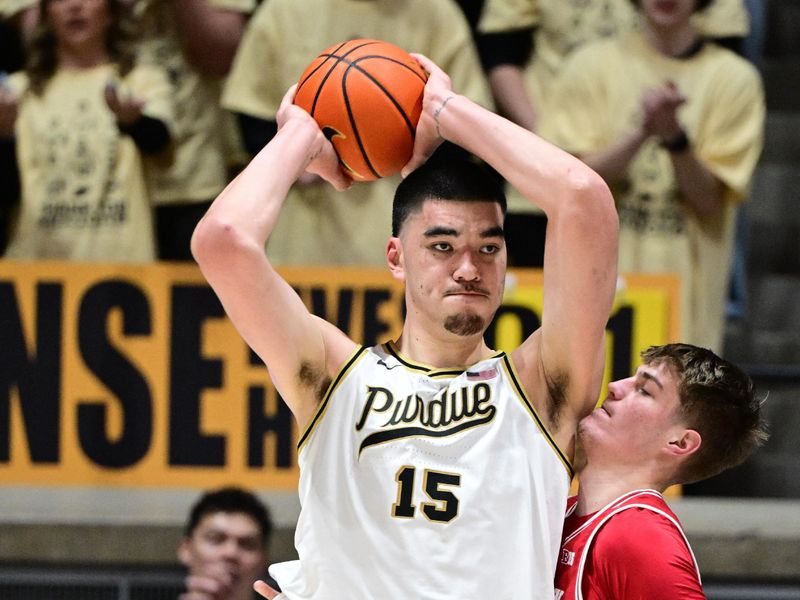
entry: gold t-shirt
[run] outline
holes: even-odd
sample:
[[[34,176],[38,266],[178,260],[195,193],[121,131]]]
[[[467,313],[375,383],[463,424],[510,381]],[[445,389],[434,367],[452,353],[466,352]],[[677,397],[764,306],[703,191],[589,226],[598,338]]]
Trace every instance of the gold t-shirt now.
[[[616,39],[597,42],[580,49],[566,62],[553,94],[560,108],[548,134],[557,144],[578,156],[605,150],[636,128],[642,120],[640,100],[644,91],[672,80],[688,98],[678,115],[697,157],[725,186],[725,201],[722,209],[710,217],[700,218],[682,200],[669,153],[654,139],[648,139],[628,166],[624,179],[611,183],[620,218],[620,272],[678,273],[682,279],[682,340],[720,350],[725,301],[731,262],[735,215],[738,202],[745,198],[762,147],[765,109],[762,85],[756,70],[748,62],[729,51],[709,43],[692,58],[672,59],[655,52],[637,32]]]
[[[7,258],[140,262],[153,260],[155,253],[150,201],[146,187],[144,162],[132,139],[119,132],[114,115],[106,105],[103,92],[107,82],[116,81],[120,91],[146,100],[144,114],[171,124],[172,108],[168,81],[160,70],[139,66],[120,81],[115,66],[109,64],[84,70],[59,70],[48,82],[41,97],[29,91],[25,73],[14,74],[9,81],[19,98],[19,113],[16,124],[17,155],[22,184],[21,203],[6,254]]]

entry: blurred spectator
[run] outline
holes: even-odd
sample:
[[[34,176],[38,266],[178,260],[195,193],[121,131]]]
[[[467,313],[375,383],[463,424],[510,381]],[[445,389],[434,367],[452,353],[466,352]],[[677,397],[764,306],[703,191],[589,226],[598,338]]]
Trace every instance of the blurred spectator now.
[[[228,167],[224,115],[219,103],[221,78],[227,74],[245,27],[248,14],[255,8],[255,0],[135,0],[134,9],[141,19],[142,39],[138,49],[138,61],[143,64],[160,67],[167,71],[176,108],[174,137],[175,145],[174,161],[166,168],[155,169],[149,172],[151,195],[155,208],[158,257],[163,260],[192,260],[189,246],[192,231],[212,200],[227,185]]]
[[[273,527],[268,509],[254,494],[239,488],[227,487],[205,493],[191,509],[183,538],[177,550],[178,559],[188,570],[186,581],[186,592],[180,596],[180,600],[250,600],[254,597],[253,584],[256,580],[264,578],[269,564],[269,545]],[[267,582],[276,585],[268,577]]]
[[[394,43],[408,51],[421,53],[430,57],[450,75],[456,88],[478,103],[491,107],[490,93],[479,63],[469,27],[457,4],[452,0],[398,0],[391,2],[375,0],[267,0],[258,9],[249,23],[223,95],[223,106],[240,114],[247,150],[254,155],[275,133],[274,119],[281,99],[288,88],[296,82],[308,64],[322,51],[335,43],[354,38],[374,38]],[[267,249],[273,264],[353,264],[378,266],[385,264],[384,245],[390,226],[391,200],[399,177],[385,178],[374,182],[354,184],[346,193],[336,193],[306,174],[290,193]]]
[[[546,135],[584,160],[606,179],[614,192],[620,218],[620,271],[679,274],[682,278],[681,339],[717,351],[721,345],[725,298],[730,270],[734,224],[739,202],[745,197],[762,146],[765,111],[762,86],[757,71],[745,60],[716,44],[705,42],[690,22],[693,11],[702,9],[708,1],[680,0],[667,4],[654,0],[640,0],[641,29],[613,39],[594,43],[577,51],[564,66],[552,99],[559,108]]]
[[[634,29],[638,22],[631,0],[596,0],[591,2],[555,0],[486,0],[479,25],[479,46],[498,110],[513,121],[531,130],[541,130],[539,121],[558,113],[559,105],[549,103],[553,82],[568,54],[585,43]],[[544,215],[513,190],[509,190],[509,213],[506,224],[510,265],[540,267],[543,261],[545,222]],[[747,34],[747,15],[742,0],[717,0],[709,10],[696,16],[700,30],[710,37],[725,38],[729,46]]]
[[[41,18],[32,40],[25,71],[11,76],[0,103],[0,136],[16,147],[3,167],[4,174],[18,170],[21,180],[20,204],[13,224],[6,256],[10,258],[40,258],[142,262],[152,260],[154,251],[151,211],[146,187],[142,155],[161,155],[169,148],[172,108],[165,74],[151,68],[136,67],[123,7],[118,0],[41,0]]]

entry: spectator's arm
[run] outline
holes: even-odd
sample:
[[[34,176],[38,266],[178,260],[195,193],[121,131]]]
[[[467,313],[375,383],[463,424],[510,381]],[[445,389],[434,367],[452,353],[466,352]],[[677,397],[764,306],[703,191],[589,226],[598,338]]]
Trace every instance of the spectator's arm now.
[[[532,101],[525,88],[523,74],[523,68],[530,59],[533,49],[533,29],[528,28],[519,30],[501,33],[481,34],[476,39],[479,52],[483,66],[487,73],[493,96],[499,112],[514,122],[530,130],[535,127],[537,114]]]
[[[243,143],[249,156],[254,156],[274,137],[277,132],[277,123],[273,120],[264,119],[243,113],[237,112],[236,116],[242,137]]]
[[[724,199],[724,187],[720,180],[697,158],[689,143],[686,148],[681,151],[670,151],[670,156],[682,198],[688,207],[701,218],[710,217],[722,207]]]
[[[580,157],[586,164],[603,177],[605,181],[609,184],[623,177],[630,162],[639,151],[647,136],[646,132],[640,128],[625,136],[609,147],[601,151],[591,153]]]
[[[165,123],[158,119],[142,115],[132,123],[127,125],[119,123],[118,126],[121,132],[130,136],[142,154],[149,155],[156,155],[167,149],[171,140],[169,131]]]
[[[177,28],[191,63],[200,71],[210,76],[221,77],[228,73],[245,28],[247,18],[246,14],[230,10],[223,10],[212,7],[207,0],[173,0]]]

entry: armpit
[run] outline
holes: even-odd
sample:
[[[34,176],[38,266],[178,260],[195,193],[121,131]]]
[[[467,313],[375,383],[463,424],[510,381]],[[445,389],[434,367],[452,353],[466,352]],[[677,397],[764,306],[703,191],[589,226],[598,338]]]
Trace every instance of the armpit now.
[[[323,369],[307,361],[303,361],[298,369],[297,378],[300,386],[305,388],[312,389],[316,397],[321,397],[330,385],[331,379]]]

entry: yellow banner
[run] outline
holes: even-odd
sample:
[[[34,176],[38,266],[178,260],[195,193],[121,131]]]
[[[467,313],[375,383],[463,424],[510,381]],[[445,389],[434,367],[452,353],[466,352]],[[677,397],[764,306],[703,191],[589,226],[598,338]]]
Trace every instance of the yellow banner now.
[[[140,266],[0,261],[0,480],[5,484],[208,488],[233,482],[257,489],[295,490],[298,476],[295,448],[298,434],[291,415],[272,387],[265,367],[240,338],[197,269],[189,265],[167,264]],[[402,324],[402,289],[384,270],[303,268],[281,270],[312,312],[339,326],[355,340],[368,346],[397,336]],[[608,327],[607,379],[628,376],[644,347],[676,340],[678,283],[673,277],[624,276]],[[489,344],[508,351],[538,327],[542,304],[542,278],[537,271],[510,272],[505,300],[486,336]]]

